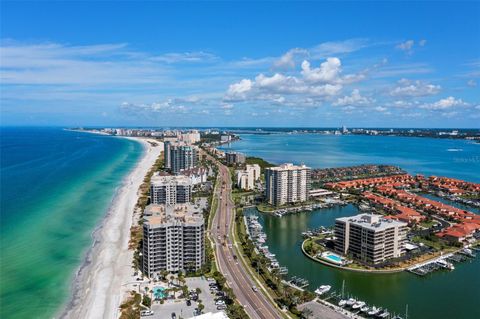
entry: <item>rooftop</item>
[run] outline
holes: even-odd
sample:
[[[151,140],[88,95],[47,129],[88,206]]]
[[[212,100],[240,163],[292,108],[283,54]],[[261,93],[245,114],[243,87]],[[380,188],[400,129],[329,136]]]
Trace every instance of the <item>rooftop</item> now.
[[[151,184],[158,185],[162,185],[174,183],[177,184],[183,184],[188,185],[190,184],[190,180],[187,176],[181,175],[165,175],[165,174],[161,172],[157,172],[152,176],[151,180]]]
[[[153,226],[158,226],[167,223],[179,222],[183,223],[194,224],[199,224],[203,223],[204,219],[202,214],[200,210],[191,204],[162,205],[154,204],[150,204],[145,208],[144,213],[144,218],[145,222]]]
[[[309,169],[311,168],[304,165],[295,165],[292,163],[286,163],[275,167],[270,167],[266,169],[268,170],[279,171],[290,170]]]
[[[341,221],[346,222],[366,228],[375,231],[379,231],[388,229],[392,227],[398,227],[407,226],[407,224],[403,222],[385,218],[381,215],[364,213],[365,214],[361,214],[353,216],[341,218],[337,218],[336,221]]]

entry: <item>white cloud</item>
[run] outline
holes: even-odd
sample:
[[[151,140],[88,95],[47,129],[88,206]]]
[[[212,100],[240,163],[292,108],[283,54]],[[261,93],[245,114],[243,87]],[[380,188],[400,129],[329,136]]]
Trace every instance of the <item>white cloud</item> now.
[[[463,101],[461,100],[463,99],[457,99],[451,96],[448,97],[433,103],[429,103],[421,105],[420,108],[430,110],[444,110],[459,106],[467,106],[468,104]]]
[[[226,96],[227,100],[233,101],[236,100],[242,100],[246,98],[246,94],[252,89],[253,83],[250,79],[242,79],[240,82],[232,84],[229,87]]]
[[[419,80],[413,81],[406,79],[401,79],[397,84],[397,86],[390,90],[390,95],[394,96],[415,97],[433,95],[439,93],[442,88],[438,85],[434,85],[427,82],[421,81]]]
[[[335,83],[339,81],[339,76],[341,72],[341,63],[340,59],[334,57],[332,58],[328,58],[325,62],[321,63],[320,67],[312,69],[309,62],[306,60],[303,61],[301,65],[302,70],[301,72],[304,78],[308,81],[314,83]]]
[[[251,100],[259,100],[268,101],[280,104],[298,105],[302,101],[309,101],[308,104],[317,105],[325,98],[337,95],[343,87],[342,82],[345,80],[340,76],[341,68],[341,61],[337,58],[329,58],[317,68],[311,68],[310,63],[304,59],[301,74],[296,76],[283,74],[277,72],[270,76],[261,73],[254,78],[254,80],[244,79],[236,83],[230,85],[224,97],[225,101],[229,102]],[[293,97],[287,98],[283,95],[289,95]],[[315,103],[309,103],[314,99]]]
[[[419,46],[423,47],[424,46],[426,45],[427,41],[428,40],[423,39],[419,41]]]
[[[296,61],[295,61],[297,56],[305,56],[309,52],[305,49],[297,48],[293,48],[288,51],[277,60],[274,62],[273,66],[276,68],[282,69],[287,68],[294,68],[295,66]]]
[[[347,39],[349,40],[340,41],[324,42],[310,48],[294,48],[289,50],[284,54],[273,62],[273,67],[276,69],[291,69],[295,67],[297,62],[305,59],[314,60],[324,59],[332,56],[354,52],[374,44],[372,44],[366,39]]]
[[[379,112],[386,112],[388,109],[386,107],[378,106],[374,108],[376,109],[375,110]]]
[[[407,41],[400,43],[396,46],[396,48],[401,50],[407,53],[407,54],[411,54],[413,52],[414,42],[415,44],[414,40],[407,40]]]
[[[169,63],[193,63],[208,62],[212,62],[218,60],[218,57],[215,55],[210,53],[200,51],[196,52],[172,53],[167,53],[162,55],[151,57],[150,60],[155,61]]]
[[[361,95],[359,90],[358,89],[354,89],[351,94],[352,95],[341,97],[343,98],[338,98],[337,101],[332,104],[332,105],[337,106],[358,106],[369,105],[375,102],[375,100]]]

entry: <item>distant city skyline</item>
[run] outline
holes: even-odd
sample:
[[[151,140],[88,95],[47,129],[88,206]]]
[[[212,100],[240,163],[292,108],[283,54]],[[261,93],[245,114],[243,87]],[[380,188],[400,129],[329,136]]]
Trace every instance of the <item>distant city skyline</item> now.
[[[68,2],[42,2],[2,2],[0,13],[1,125],[212,127],[382,127],[480,128],[480,2],[411,2],[219,2],[181,3],[161,2]]]

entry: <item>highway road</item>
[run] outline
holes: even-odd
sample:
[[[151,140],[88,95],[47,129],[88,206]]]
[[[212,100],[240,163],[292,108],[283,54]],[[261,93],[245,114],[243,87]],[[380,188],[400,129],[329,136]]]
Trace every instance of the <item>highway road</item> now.
[[[232,187],[230,173],[227,167],[220,163],[218,165],[220,182],[214,194],[218,199],[218,205],[216,213],[212,222],[211,233],[215,243],[216,256],[219,267],[219,271],[225,276],[228,284],[232,289],[238,301],[243,305],[245,310],[250,317],[254,319],[272,319],[281,318],[282,316],[275,306],[271,303],[259,288],[256,293],[252,287],[256,284],[240,260],[233,257],[236,255],[235,248],[232,244],[232,238],[228,238],[234,222],[234,212],[235,206],[230,196]]]

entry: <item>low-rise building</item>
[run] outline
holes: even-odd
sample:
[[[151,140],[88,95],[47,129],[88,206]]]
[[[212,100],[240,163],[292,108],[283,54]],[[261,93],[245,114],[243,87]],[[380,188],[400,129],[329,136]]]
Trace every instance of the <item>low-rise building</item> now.
[[[150,278],[159,277],[162,271],[174,272],[183,271],[195,271],[201,268],[205,262],[204,229],[204,219],[202,213],[191,204],[161,205],[151,204],[146,207],[144,212],[142,262],[143,273]]]
[[[375,265],[386,261],[390,259],[399,257],[404,254],[407,228],[407,224],[403,222],[384,218],[380,215],[370,214],[365,213],[354,216],[341,218],[337,218],[335,224],[335,250],[344,255],[348,256],[365,263]]]

